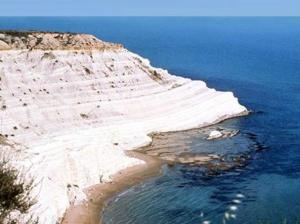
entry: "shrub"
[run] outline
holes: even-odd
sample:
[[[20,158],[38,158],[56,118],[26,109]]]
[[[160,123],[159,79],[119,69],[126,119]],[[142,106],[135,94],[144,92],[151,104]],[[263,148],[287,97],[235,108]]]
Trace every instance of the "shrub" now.
[[[87,119],[88,117],[88,115],[84,113],[80,113],[80,115],[83,119]]]
[[[32,181],[27,184],[21,179],[19,172],[15,169],[9,166],[6,160],[1,159],[0,162],[0,223],[14,224],[18,223],[18,217],[11,217],[12,212],[15,212],[21,216],[27,213],[29,209],[34,203],[32,199],[31,199],[29,195],[33,185]],[[34,220],[30,217],[27,223],[38,223],[38,220]]]

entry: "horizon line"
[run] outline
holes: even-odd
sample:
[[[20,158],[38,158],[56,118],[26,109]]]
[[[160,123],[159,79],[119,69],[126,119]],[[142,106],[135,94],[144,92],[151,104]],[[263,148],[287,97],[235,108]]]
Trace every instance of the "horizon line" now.
[[[0,18],[7,17],[87,17],[85,18],[92,17],[149,17],[153,18],[158,17],[300,17],[300,15],[0,15]]]

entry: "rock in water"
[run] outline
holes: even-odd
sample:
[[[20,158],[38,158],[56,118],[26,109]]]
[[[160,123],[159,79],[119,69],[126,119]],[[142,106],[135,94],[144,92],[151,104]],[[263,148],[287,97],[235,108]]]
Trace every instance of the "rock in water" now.
[[[211,140],[214,139],[222,137],[222,133],[220,131],[214,130],[212,131],[211,131],[207,139]]]

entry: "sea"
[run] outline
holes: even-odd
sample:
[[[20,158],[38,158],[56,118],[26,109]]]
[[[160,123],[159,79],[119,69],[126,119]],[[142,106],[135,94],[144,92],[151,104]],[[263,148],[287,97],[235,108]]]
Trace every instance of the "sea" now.
[[[224,91],[232,91],[242,104],[252,111],[250,115],[225,121],[216,126],[239,130],[239,134],[233,137],[211,141],[206,140],[200,132],[179,132],[164,135],[165,142],[160,139],[157,144],[171,144],[175,149],[201,153],[208,152],[229,156],[247,153],[246,162],[242,165],[219,171],[212,174],[202,167],[179,164],[163,166],[161,175],[151,178],[123,192],[111,199],[103,212],[103,224],[197,224],[230,223],[241,224],[272,223],[277,224],[300,223],[300,18],[294,17],[0,17],[0,29],[58,31],[90,33],[105,41],[116,42],[150,60],[153,66],[164,68],[173,74],[205,81],[209,87]]]

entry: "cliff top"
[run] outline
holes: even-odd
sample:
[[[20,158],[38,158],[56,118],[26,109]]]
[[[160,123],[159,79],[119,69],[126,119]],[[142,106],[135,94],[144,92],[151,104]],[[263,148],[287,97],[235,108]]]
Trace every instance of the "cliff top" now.
[[[115,44],[102,41],[96,38],[95,36],[86,34],[67,33],[51,32],[27,31],[0,31],[0,50],[57,50],[94,50],[115,49],[123,47],[119,44]]]

